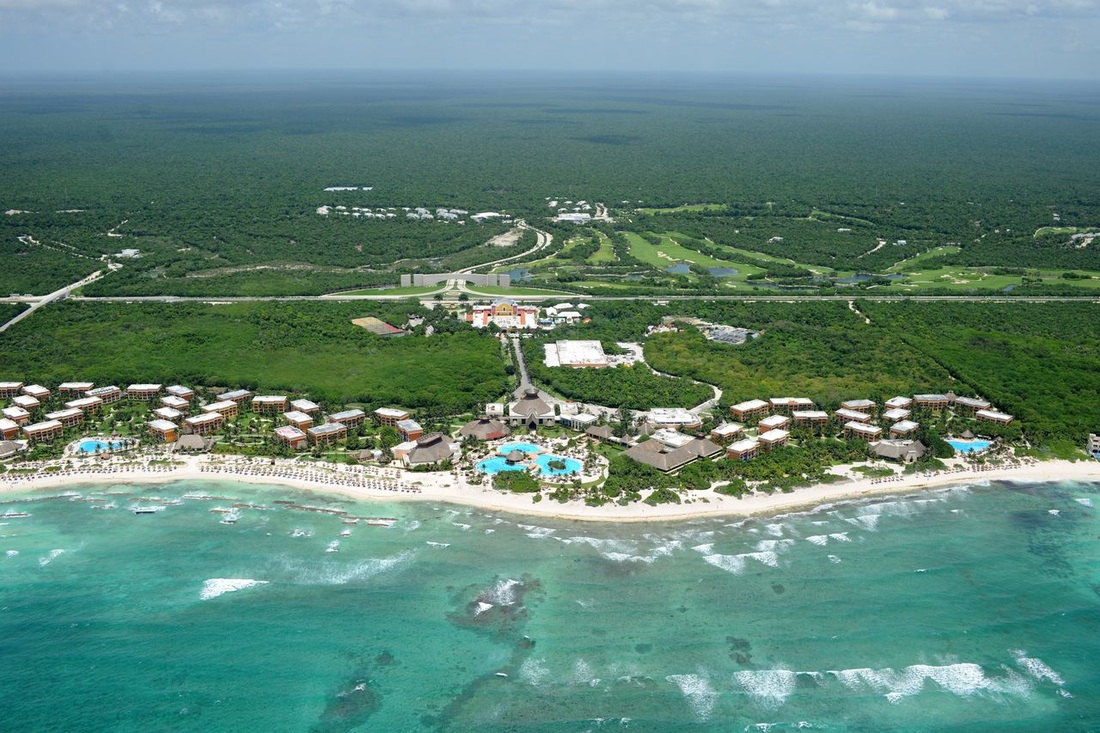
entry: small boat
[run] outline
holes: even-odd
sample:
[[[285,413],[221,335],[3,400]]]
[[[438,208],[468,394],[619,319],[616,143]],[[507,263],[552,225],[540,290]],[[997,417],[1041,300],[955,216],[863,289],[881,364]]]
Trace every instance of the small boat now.
[[[164,510],[166,506],[132,506],[132,511],[135,515],[154,514]]]

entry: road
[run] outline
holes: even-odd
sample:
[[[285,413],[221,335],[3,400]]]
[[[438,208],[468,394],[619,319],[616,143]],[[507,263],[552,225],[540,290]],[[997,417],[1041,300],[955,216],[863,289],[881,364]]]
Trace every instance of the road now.
[[[71,294],[72,290],[97,280],[105,274],[103,270],[99,270],[84,278],[47,295],[29,299],[22,300],[4,299],[8,302],[30,302],[30,307],[0,326],[0,333],[24,319],[28,317],[38,309],[50,303],[67,298]]]
[[[699,300],[708,301],[760,302],[818,302],[837,301],[846,303],[854,298],[850,295],[711,295],[705,294],[669,295],[594,296],[577,293],[562,293],[550,295],[511,295],[510,300],[536,302],[552,300],[580,300],[585,302],[641,300],[666,302]],[[425,297],[455,289],[454,280],[446,285],[428,293],[414,296],[406,295],[338,295],[240,296],[72,296],[73,300],[96,302],[214,302],[218,303],[264,301],[345,301],[370,300],[400,300]],[[1010,303],[1085,302],[1100,303],[1100,295],[1064,296],[1011,296],[989,295],[965,296],[892,296],[858,295],[857,299],[875,302],[987,302]],[[0,299],[1,303],[37,303],[42,296],[14,296]],[[488,297],[472,289],[469,294]]]
[[[458,270],[457,273],[471,273],[477,269],[482,269],[493,268],[501,264],[516,260],[528,256],[548,247],[553,241],[553,236],[547,232],[538,229],[529,225],[524,221],[518,221],[516,227],[526,230],[530,230],[535,232],[537,237],[536,244],[530,249],[518,254],[506,257],[493,261]]]

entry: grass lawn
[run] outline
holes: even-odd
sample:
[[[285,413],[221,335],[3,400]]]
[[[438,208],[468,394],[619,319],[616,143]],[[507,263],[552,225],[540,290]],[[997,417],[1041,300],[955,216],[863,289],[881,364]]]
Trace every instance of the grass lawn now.
[[[509,296],[521,296],[530,295],[534,296],[543,295],[554,295],[569,296],[573,294],[564,291],[538,288],[524,287],[510,287],[506,288],[502,287],[469,285],[468,288],[472,295]]]
[[[912,269],[916,265],[925,260],[947,254],[954,254],[960,251],[960,248],[956,246],[940,246],[896,263],[885,269],[888,272],[897,272]]]
[[[617,258],[614,252],[610,239],[601,232],[597,232],[600,239],[600,249],[586,260],[587,264],[598,265],[617,262]]]
[[[730,261],[717,259],[686,248],[672,240],[672,233],[661,233],[661,244],[656,246],[651,244],[640,235],[630,232],[625,232],[630,244],[630,251],[631,255],[644,262],[662,270],[681,262],[687,262],[696,264],[706,267],[727,267],[738,268],[738,264]]]

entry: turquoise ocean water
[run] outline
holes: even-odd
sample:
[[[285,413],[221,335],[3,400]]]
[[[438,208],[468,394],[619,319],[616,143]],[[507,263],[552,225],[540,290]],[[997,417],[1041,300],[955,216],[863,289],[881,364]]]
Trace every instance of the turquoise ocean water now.
[[[438,504],[375,504],[220,481],[159,486],[70,487],[71,491],[5,497],[0,513],[28,513],[0,520],[0,729],[18,731],[980,731],[1100,731],[1100,519],[1100,484],[982,485],[822,508],[816,512],[749,521],[713,520],[618,526],[534,519]],[[390,526],[351,525],[337,515],[305,511],[278,500],[398,520]],[[165,510],[140,516],[128,511],[135,496]]]

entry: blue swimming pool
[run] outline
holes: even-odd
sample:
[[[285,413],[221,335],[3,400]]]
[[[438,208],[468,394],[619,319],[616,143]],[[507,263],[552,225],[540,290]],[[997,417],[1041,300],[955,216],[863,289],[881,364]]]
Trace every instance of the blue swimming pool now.
[[[524,453],[537,453],[543,450],[541,446],[528,442],[516,441],[503,444],[497,449],[500,454],[505,455],[515,450],[518,450]]]
[[[957,452],[967,454],[981,452],[989,448],[991,441],[978,439],[969,440],[955,439],[946,440]]]
[[[497,456],[492,458],[486,459],[481,461],[476,464],[476,468],[486,474],[494,475],[502,471],[522,471],[528,468],[527,464],[523,463],[519,464],[509,464],[503,456]]]
[[[543,476],[557,476],[570,475],[578,472],[582,469],[583,465],[579,460],[550,454],[542,454],[535,458],[534,462]],[[502,455],[477,462],[476,468],[486,474],[494,475],[502,471],[525,471],[530,465],[526,463],[516,464],[510,464]],[[551,468],[549,462],[559,460],[565,464],[564,468]]]
[[[544,476],[553,476],[570,475],[578,472],[582,469],[583,465],[579,460],[573,458],[558,456],[551,454],[544,454],[538,456],[535,461]],[[565,463],[565,468],[551,468],[548,464],[552,461],[561,461]]]
[[[105,441],[92,439],[88,439],[83,441],[77,446],[77,450],[82,453],[90,453],[103,452],[121,449],[124,445],[124,441],[119,440]]]

